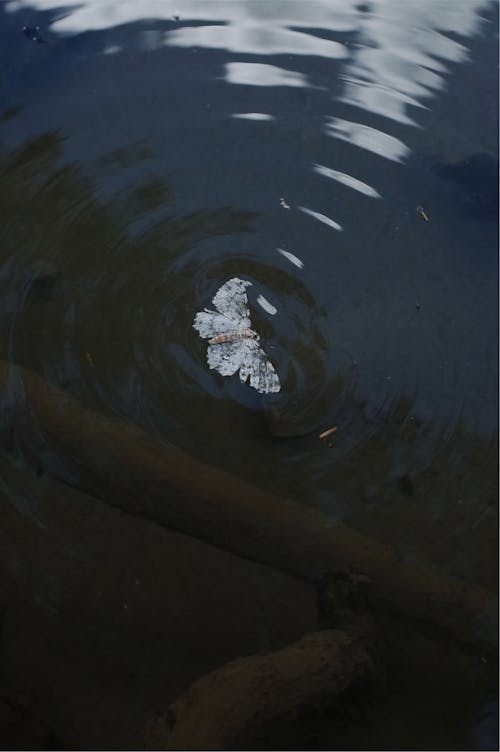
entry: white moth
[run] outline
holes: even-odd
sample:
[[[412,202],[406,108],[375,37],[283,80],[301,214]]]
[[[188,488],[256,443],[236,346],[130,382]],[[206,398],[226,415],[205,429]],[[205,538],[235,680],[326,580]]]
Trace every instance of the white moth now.
[[[251,327],[246,288],[252,283],[233,277],[220,287],[212,301],[216,311],[207,309],[196,314],[193,325],[201,337],[208,340],[207,360],[210,368],[218,371],[221,375],[229,376],[239,371],[240,380],[245,383],[249,380],[250,386],[262,393],[279,392],[281,387],[278,375],[259,344],[259,336]]]

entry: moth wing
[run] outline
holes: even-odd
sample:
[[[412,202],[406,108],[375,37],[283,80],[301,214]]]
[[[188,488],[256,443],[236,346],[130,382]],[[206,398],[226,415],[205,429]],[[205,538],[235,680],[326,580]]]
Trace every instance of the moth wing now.
[[[232,278],[219,288],[212,301],[216,309],[223,315],[229,319],[236,328],[240,329],[251,328],[251,324],[248,306],[248,301],[245,287],[252,285],[249,281],[245,281],[238,278]]]
[[[255,340],[248,339],[243,341],[244,347],[244,357],[240,367],[239,375],[242,382],[246,382],[250,378],[250,385],[258,391],[262,393],[270,393],[280,391],[281,385],[277,374],[273,366],[268,359],[265,353]]]
[[[241,366],[246,354],[245,342],[241,340],[237,340],[231,342],[209,345],[207,349],[207,360],[210,368],[217,370],[222,376],[230,376],[237,372]]]
[[[209,339],[218,335],[228,333],[234,331],[234,323],[225,316],[219,313],[205,309],[205,311],[197,313],[194,320],[193,326],[199,333],[202,338]]]

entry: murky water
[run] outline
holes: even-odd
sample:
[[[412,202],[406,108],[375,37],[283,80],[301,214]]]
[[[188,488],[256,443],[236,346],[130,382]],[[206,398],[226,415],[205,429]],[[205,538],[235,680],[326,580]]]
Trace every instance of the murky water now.
[[[408,552],[426,555],[450,572],[491,587],[496,587],[498,308],[497,3],[487,0],[422,1],[274,0],[128,2],[108,0],[12,0],[0,6],[2,63],[0,299],[3,359],[28,367],[98,411],[130,420],[158,438],[266,488],[324,510]],[[247,280],[252,322],[283,384],[279,394],[260,396],[236,377],[224,378],[207,367],[206,347],[192,327],[193,318],[231,276]],[[19,505],[20,493],[3,480],[4,491]],[[329,448],[318,434],[335,426]],[[22,32],[24,26],[40,27],[35,40]]]

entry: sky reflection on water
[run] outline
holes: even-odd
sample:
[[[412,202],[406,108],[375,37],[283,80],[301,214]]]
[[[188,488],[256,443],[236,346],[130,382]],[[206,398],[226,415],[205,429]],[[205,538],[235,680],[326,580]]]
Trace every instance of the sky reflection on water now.
[[[308,56],[345,61],[339,75],[343,85],[337,101],[408,126],[418,126],[412,110],[428,107],[427,101],[444,86],[447,66],[467,60],[467,47],[449,35],[465,37],[476,33],[481,22],[481,11],[489,6],[488,0],[457,0],[453,3],[430,0],[403,4],[397,0],[374,0],[362,6],[354,0],[301,2],[278,0],[271,2],[240,0],[236,2],[184,1],[180,9],[174,1],[144,0],[140,3],[110,0],[69,1],[61,11],[55,0],[13,0],[4,6],[11,12],[18,12],[26,8],[56,12],[50,28],[56,34],[74,34],[107,29],[137,22],[167,22],[170,28],[142,30],[143,47],[152,50],[163,45],[182,48],[223,50],[236,55],[271,56]],[[391,159],[404,159],[409,149],[384,132],[367,125],[330,116],[326,118],[325,127],[327,133]],[[226,64],[225,78],[228,83],[261,86],[310,86],[306,76],[298,71],[262,63],[237,61]],[[106,45],[103,51],[107,54],[118,53],[120,45]],[[342,37],[335,40],[325,38],[325,33]]]

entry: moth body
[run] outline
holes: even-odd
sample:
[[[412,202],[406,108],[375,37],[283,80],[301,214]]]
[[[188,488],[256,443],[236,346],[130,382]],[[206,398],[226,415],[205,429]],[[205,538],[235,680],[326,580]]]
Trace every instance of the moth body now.
[[[209,345],[219,344],[241,340],[246,339],[252,339],[257,337],[257,334],[252,329],[246,328],[242,329],[233,331],[218,335],[210,339],[208,343]]]

